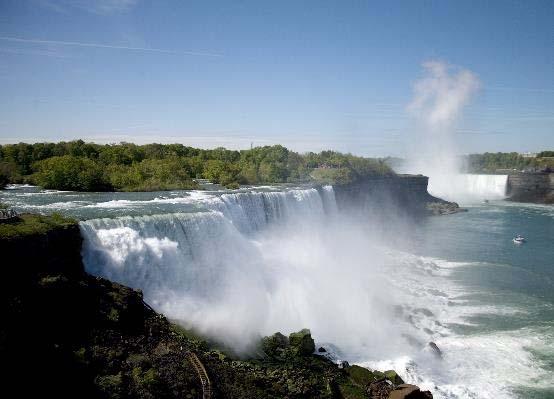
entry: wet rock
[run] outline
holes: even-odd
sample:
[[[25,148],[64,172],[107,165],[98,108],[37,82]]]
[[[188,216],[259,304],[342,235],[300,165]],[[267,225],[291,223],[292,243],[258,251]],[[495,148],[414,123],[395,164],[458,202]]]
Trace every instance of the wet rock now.
[[[327,352],[325,348],[321,347],[319,347],[318,350],[319,353],[323,353]]]
[[[357,365],[353,365],[347,368],[347,372],[351,380],[356,384],[360,386],[364,387],[375,381],[375,377],[373,373],[369,370],[363,367]]]
[[[346,361],[339,360],[337,364],[338,368],[341,369],[346,369],[350,366],[348,362]]]
[[[283,351],[289,346],[289,339],[281,333],[278,332],[270,336],[262,338],[262,349],[265,354],[270,357],[276,357],[280,356]]]
[[[440,201],[428,202],[426,206],[428,212],[433,215],[446,215],[461,212],[468,211],[464,208],[460,208],[458,204],[454,202]]]
[[[421,391],[419,387],[409,384],[401,384],[389,393],[388,399],[432,399],[432,394],[428,391]]]
[[[437,345],[433,342],[429,342],[428,345],[431,349],[434,355],[439,358],[442,358],[442,352]]]
[[[393,370],[388,370],[384,372],[385,378],[389,380],[395,385],[405,384],[404,383],[404,382],[400,376]]]
[[[312,337],[309,329],[302,329],[301,331],[289,334],[289,343],[291,348],[296,354],[305,356],[312,354],[315,350],[315,343]]]
[[[390,393],[393,389],[393,385],[385,379],[381,379],[381,380],[373,382],[369,385],[368,392],[370,399],[388,399]]]

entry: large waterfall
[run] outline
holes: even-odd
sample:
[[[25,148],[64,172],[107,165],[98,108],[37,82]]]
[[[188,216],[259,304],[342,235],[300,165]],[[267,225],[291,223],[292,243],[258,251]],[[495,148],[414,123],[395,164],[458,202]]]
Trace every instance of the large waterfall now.
[[[169,317],[218,337],[237,348],[245,347],[259,334],[308,326],[313,328],[317,326],[315,314],[320,311],[341,313],[331,302],[320,308],[329,299],[317,298],[319,289],[333,290],[341,287],[340,265],[330,263],[337,260],[333,247],[339,245],[342,236],[326,230],[337,212],[333,189],[329,186],[318,189],[287,190],[275,192],[256,191],[208,196],[201,200],[198,212],[191,212],[95,219],[80,222],[84,238],[83,259],[88,272],[143,290],[146,301]],[[351,288],[364,280],[356,277],[357,281],[342,281]],[[319,273],[325,280],[316,285],[314,273]],[[360,301],[366,300],[372,295],[364,294]],[[327,274],[323,274],[321,267],[328,267]]]
[[[429,182],[429,192],[434,195],[448,200],[460,202],[480,202],[484,200],[494,200],[506,198],[506,194],[508,175],[476,174],[458,174],[442,178],[438,178],[431,176]]]

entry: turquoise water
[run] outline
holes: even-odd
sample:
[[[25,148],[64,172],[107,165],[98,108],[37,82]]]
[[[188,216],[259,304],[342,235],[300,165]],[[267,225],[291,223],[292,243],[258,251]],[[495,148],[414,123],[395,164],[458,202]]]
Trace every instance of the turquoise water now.
[[[58,212],[88,221],[83,224],[93,258],[100,254],[117,269],[118,265],[132,266],[144,260],[146,271],[151,263],[174,273],[168,283],[163,283],[164,276],[152,274],[146,282],[139,276],[118,275],[122,282],[134,283],[148,294],[148,285],[171,284],[180,279],[178,267],[197,266],[188,271],[187,278],[199,278],[198,270],[216,261],[227,274],[242,264],[251,266],[247,274],[256,275],[258,267],[267,267],[256,282],[269,285],[269,291],[260,290],[258,299],[274,295],[273,307],[291,304],[305,326],[313,327],[314,335],[336,337],[329,342],[339,341],[349,330],[335,329],[341,322],[369,337],[369,344],[378,339],[381,327],[371,320],[365,323],[359,313],[392,300],[387,291],[399,292],[394,299],[401,316],[394,320],[382,319],[384,335],[411,335],[412,345],[401,346],[393,353],[371,349],[358,363],[381,369],[394,368],[407,380],[432,390],[436,398],[554,398],[554,207],[497,201],[467,206],[468,212],[439,217],[431,217],[413,224],[392,228],[393,233],[375,239],[377,246],[368,245],[363,234],[320,236],[321,228],[309,230],[310,240],[301,234],[264,235],[257,230],[267,223],[287,210],[297,221],[330,209],[315,190],[291,190],[285,197],[279,193],[284,188],[266,187],[254,190],[266,193],[263,201],[244,190],[242,197],[235,192],[183,191],[148,193],[93,193],[55,192],[29,188],[0,191],[0,200],[20,210],[45,213]],[[375,265],[381,257],[380,251],[387,253],[385,276],[392,281],[376,285],[370,274],[379,275]],[[436,342],[443,352],[442,361],[434,361],[420,348],[430,341]],[[175,236],[175,226],[185,226],[198,237],[193,246],[184,248],[190,238]],[[316,283],[323,285],[319,306],[307,302],[303,292],[321,289]],[[291,312],[287,312],[267,328],[269,332],[281,329]],[[187,215],[208,214],[222,212],[222,218],[189,219]],[[244,273],[232,275],[238,285],[252,286],[251,280],[244,281]],[[257,301],[245,297],[245,287],[238,297],[245,298],[245,314],[251,314],[249,306]],[[240,247],[245,252],[226,265],[222,258],[239,256],[235,251],[221,252]],[[522,245],[513,245],[512,236],[522,234],[529,241]],[[350,309],[367,300],[352,314],[337,314],[343,309]],[[176,309],[163,303],[156,308],[170,314]],[[265,258],[249,264],[253,257],[259,249]],[[210,308],[205,308],[197,322],[203,323]],[[364,291],[376,290],[375,298],[365,298]],[[218,275],[200,275],[207,284]],[[176,258],[175,247],[187,250]],[[374,268],[364,276],[360,274],[371,264]],[[179,217],[147,216],[174,214]],[[98,263],[99,274],[106,273]],[[182,254],[191,258],[183,263]],[[209,245],[219,239],[219,245]]]
[[[455,297],[452,307],[474,307],[474,311],[464,315],[463,323],[449,325],[455,336],[472,341],[474,346],[482,346],[482,356],[494,358],[489,367],[496,367],[496,371],[486,370],[482,371],[498,379],[498,384],[511,383],[511,393],[522,398],[554,398],[554,206],[546,206],[495,201],[487,204],[468,206],[468,212],[442,217],[430,218],[413,230],[410,239],[404,243],[406,251],[423,256],[456,262],[448,277],[462,288]],[[519,233],[528,239],[524,245],[515,245],[510,238]],[[479,356],[479,352],[469,350],[467,356]],[[458,354],[464,357],[463,351]]]

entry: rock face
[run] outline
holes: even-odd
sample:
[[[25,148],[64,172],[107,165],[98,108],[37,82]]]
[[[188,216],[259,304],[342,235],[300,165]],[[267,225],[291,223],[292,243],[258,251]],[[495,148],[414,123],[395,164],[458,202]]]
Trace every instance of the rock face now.
[[[301,331],[294,333],[289,334],[289,342],[291,347],[297,354],[306,356],[312,354],[315,350],[315,344],[313,339],[312,339],[310,330],[306,329],[302,329]]]
[[[508,176],[507,191],[507,196],[509,200],[520,202],[542,203],[549,204],[554,204],[554,173],[520,173],[518,174],[513,174]]]
[[[389,393],[388,399],[425,399],[432,398],[432,394],[428,391],[420,391],[419,387],[414,385],[406,384],[402,384],[397,387]]]
[[[420,175],[396,175],[394,176],[369,178],[362,181],[350,184],[334,186],[337,205],[341,210],[348,211],[361,209],[370,214],[377,215],[396,215],[403,217],[450,214],[460,211],[458,204],[440,199],[432,196],[427,192],[428,177]]]

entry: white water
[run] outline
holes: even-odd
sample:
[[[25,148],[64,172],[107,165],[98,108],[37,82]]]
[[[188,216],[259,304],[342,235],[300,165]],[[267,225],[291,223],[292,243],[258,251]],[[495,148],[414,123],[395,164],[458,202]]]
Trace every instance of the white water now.
[[[468,174],[455,174],[442,177],[431,175],[428,189],[431,194],[451,201],[455,201],[464,203],[481,202],[484,200],[496,200],[505,198],[506,194],[508,175]]]
[[[518,313],[521,309],[499,304],[485,306],[468,300],[468,296],[480,294],[454,281],[450,274],[459,267],[480,267],[479,263],[469,264],[450,262],[412,255],[387,248],[368,220],[346,220],[338,214],[332,186],[319,191],[314,189],[277,192],[251,192],[217,195],[204,195],[194,199],[204,205],[199,212],[88,220],[80,223],[84,238],[83,257],[87,271],[143,290],[146,301],[159,311],[187,326],[219,339],[238,350],[248,350],[258,337],[278,331],[286,333],[308,327],[319,345],[334,344],[339,348],[338,356],[375,368],[395,368],[405,380],[432,390],[436,398],[512,398],[510,385],[525,385],[540,379],[547,387],[553,380],[533,360],[527,349],[544,341],[524,332],[487,332],[466,336],[452,330],[450,324],[465,325],[470,315]],[[435,341],[444,352],[444,359],[440,362],[425,348],[428,341]],[[477,192],[482,193],[490,182],[475,184]]]

